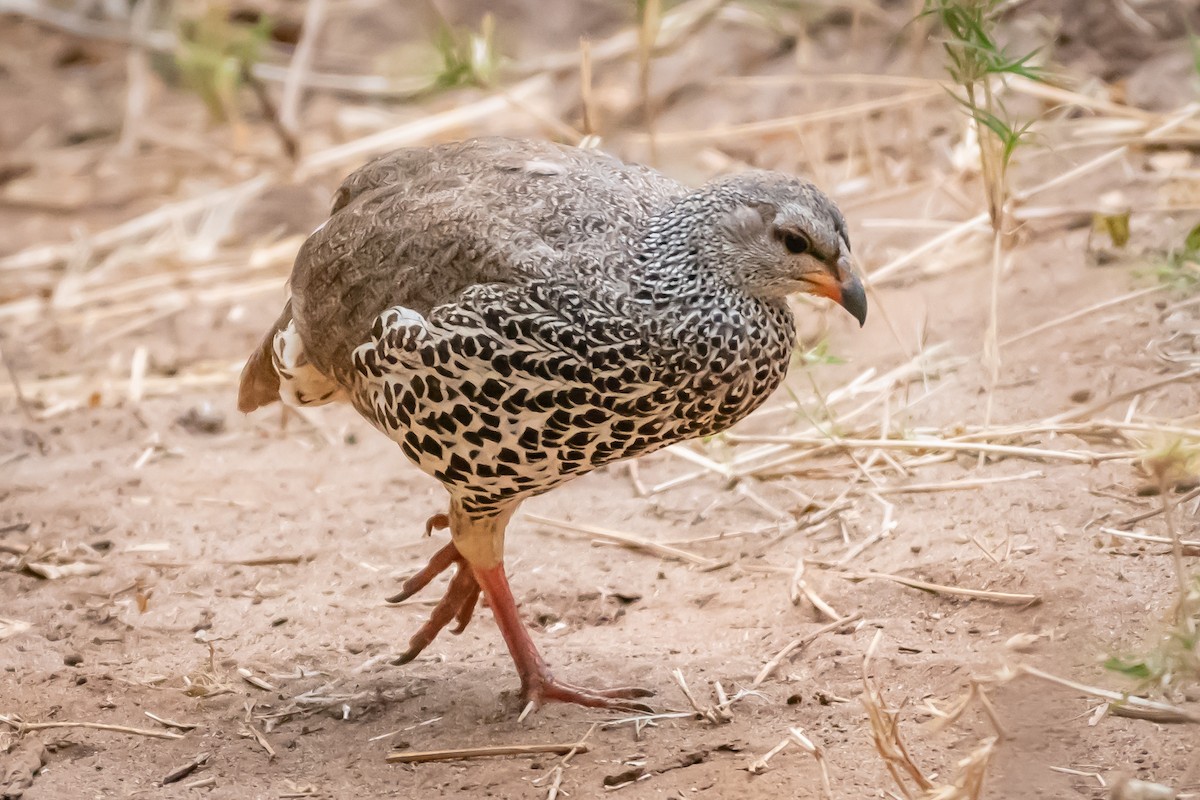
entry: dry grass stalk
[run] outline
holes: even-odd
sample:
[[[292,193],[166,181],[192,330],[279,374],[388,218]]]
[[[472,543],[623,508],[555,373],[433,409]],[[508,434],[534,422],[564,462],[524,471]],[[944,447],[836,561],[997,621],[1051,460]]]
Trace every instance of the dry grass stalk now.
[[[681,670],[677,668],[671,672],[672,677],[697,715],[713,724],[723,724],[731,721],[733,717],[729,707],[732,701],[724,696],[724,689],[717,682],[718,700],[717,705],[701,705],[691,691]]]
[[[746,768],[748,772],[753,775],[761,774],[769,769],[769,763],[772,758],[795,742],[790,736],[785,738],[778,744],[773,747],[762,756],[750,763]]]
[[[183,785],[183,788],[191,790],[191,789],[208,788],[215,786],[217,782],[216,777],[210,776]]]
[[[237,670],[238,675],[247,683],[261,690],[272,692],[277,691],[277,687],[266,681],[256,676],[248,669],[240,666]]]
[[[843,615],[838,612],[815,591],[804,577],[807,565],[804,559],[800,557],[788,587],[789,599],[793,605],[799,605],[803,598],[807,598],[817,611],[834,621],[840,621],[844,619]]]
[[[1046,474],[1039,470],[1032,470],[1017,475],[930,483],[922,483],[892,486],[876,487],[873,492],[880,495],[914,493],[930,493],[946,491],[956,491],[977,489],[1004,483],[1016,482],[1044,478]]]
[[[387,763],[424,763],[428,762],[523,755],[549,754],[564,755],[589,752],[589,746],[584,742],[561,744],[508,745],[425,751],[395,751],[388,754],[386,758]]]
[[[928,793],[923,800],[978,800],[982,797],[987,768],[995,751],[996,737],[986,739],[969,755],[958,762],[953,784],[941,787]]]
[[[177,225],[182,227],[199,215],[218,207],[237,208],[248,198],[257,194],[270,185],[272,176],[261,175],[244,182],[197,197],[164,205],[153,211],[79,241],[63,244],[37,246],[0,259],[0,272],[33,270],[50,266],[75,258],[82,252],[91,253],[109,250],[139,237],[148,236]]]
[[[757,687],[770,678],[786,658],[826,633],[838,631],[861,620],[862,616],[860,612],[856,612],[846,617],[824,626],[791,641],[767,662],[755,677],[751,684],[752,688]]]
[[[872,741],[893,780],[907,798],[914,797],[905,778],[915,784],[920,792],[929,792],[936,787],[924,774],[912,758],[900,734],[898,723],[899,711],[888,708],[880,690],[871,676],[871,661],[882,639],[882,631],[878,631],[864,654],[862,672],[863,694],[859,697],[867,713]]]
[[[790,739],[813,757],[820,769],[822,780],[822,797],[826,800],[832,800],[833,796],[831,781],[827,762],[825,758],[823,749],[818,746],[798,727],[790,727],[789,732]]]
[[[389,150],[426,141],[446,131],[463,127],[489,117],[498,115],[508,109],[513,101],[524,102],[551,89],[551,81],[547,75],[539,74],[486,98],[443,112],[422,117],[313,154],[302,161],[296,172],[296,178],[301,179]]]
[[[1200,540],[1176,539],[1169,537],[1157,536],[1109,527],[1100,527],[1099,530],[1103,533],[1120,538],[1151,543],[1173,545],[1177,540],[1181,548],[1191,551],[1193,555],[1200,552]],[[1154,514],[1163,513],[1162,508],[1154,510]],[[1200,496],[1200,491],[1196,491],[1195,496]],[[1177,501],[1172,505],[1178,505]]]
[[[1200,724],[1200,715],[1174,705],[1120,692],[1095,687],[1057,676],[1028,665],[1019,665],[1014,669],[1006,670],[998,675],[996,680],[1010,680],[1021,675],[1027,675],[1088,695],[1100,698],[1111,704],[1110,712],[1116,714],[1123,709],[1125,713],[1119,715],[1131,716],[1130,712],[1141,714],[1139,718],[1152,719],[1162,722],[1187,723]]]
[[[949,711],[943,711],[935,706],[932,701],[926,701],[926,707],[935,718],[925,725],[929,730],[938,731],[958,722],[962,715],[977,702],[981,706],[993,727],[1001,738],[1007,735],[996,710],[987,695],[983,687],[983,681],[971,678],[969,691],[961,697]]]
[[[184,732],[188,732],[199,726],[196,724],[178,722],[167,718],[161,717],[149,711],[144,711],[144,715],[151,719],[166,727],[174,728]]]
[[[1113,404],[1134,398],[1144,393],[1176,383],[1187,382],[1200,375],[1200,366],[1183,372],[1145,383],[1132,389],[1114,394],[1080,408],[1050,417],[1046,422],[1053,423],[1073,422],[1089,417]]]
[[[719,566],[724,563],[667,545],[658,543],[629,534],[601,528],[594,526],[569,522],[527,513],[523,516],[531,522],[562,530],[585,534],[590,538],[610,543],[636,551],[645,552],[663,558],[681,561],[708,568]]]
[[[264,734],[255,726],[249,722],[244,722],[239,730],[239,735],[245,738],[253,738],[258,745],[266,752],[270,761],[274,760],[276,756],[276,752]]]
[[[1027,605],[1034,605],[1041,602],[1040,595],[999,592],[942,585],[891,574],[875,572],[863,572],[861,573],[845,573],[841,575],[845,580],[855,581],[869,579],[886,580],[916,589],[935,593],[989,600],[994,602]]]
[[[1108,300],[1102,301],[1032,327],[1005,339],[1000,342],[1000,347],[1003,348],[1037,335],[1070,322],[1076,321],[1093,313],[1111,308],[1139,299],[1166,291],[1168,287],[1160,285],[1133,291]]]
[[[1006,80],[1008,90],[1058,104],[1074,106],[1099,112],[1105,115],[1133,119],[1148,123],[1156,123],[1162,120],[1161,114],[1122,104],[1113,102],[1102,97],[1093,97],[1065,89],[1047,82],[1034,81],[1018,75],[1011,75]],[[1185,126],[1186,130],[1196,130],[1190,126]]]
[[[878,631],[865,653],[863,661],[863,694],[859,697],[867,712],[873,742],[893,780],[907,799],[919,797],[923,800],[979,800],[982,796],[987,768],[994,753],[998,737],[985,738],[968,756],[958,762],[952,784],[939,784],[927,777],[911,756],[901,736],[898,723],[899,711],[888,708],[880,690],[872,678],[870,663],[882,639],[882,631]],[[994,710],[977,684],[973,683],[972,691],[956,709],[953,716],[941,715],[952,722],[959,717],[973,698],[980,699],[993,724],[997,723]]]
[[[597,131],[597,120],[595,109],[591,42],[585,37],[580,38],[580,97],[582,112],[582,131],[585,136],[594,136]]]
[[[160,780],[160,784],[164,786],[181,780],[189,775],[206,762],[211,754],[205,751],[187,763],[169,773]]]
[[[661,29],[662,13],[662,0],[638,0],[637,4],[639,15],[637,58],[638,66],[638,88],[644,123],[650,144],[651,163],[657,163],[657,138],[655,134],[655,111],[650,91],[651,69],[656,42]]]
[[[0,722],[8,724],[21,735],[30,731],[60,728],[78,728],[116,732],[162,739],[181,739],[185,737],[181,734],[165,731],[142,729],[134,727],[90,722],[65,721],[45,722],[26,722],[16,715],[0,715]]]
[[[692,0],[674,5],[662,14],[658,26],[657,44],[652,52],[656,56],[666,53],[683,42],[696,31],[714,19],[727,0]],[[640,27],[630,27],[592,45],[592,62],[600,64],[623,59],[637,52],[641,35]],[[575,68],[578,63],[578,55],[572,52],[561,52],[524,62],[519,68],[519,74],[554,73]]]
[[[802,728],[792,727],[788,729],[788,736],[762,756],[751,762],[745,769],[753,775],[763,774],[769,769],[769,763],[772,758],[794,744],[813,756],[818,765],[822,779],[821,796],[827,800],[832,800],[832,786],[827,762],[825,758],[823,749],[816,745],[805,733]]]
[[[709,129],[662,132],[656,133],[659,144],[674,144],[715,141],[776,133],[795,129],[806,125],[845,120],[898,107],[904,107],[942,96],[941,89],[927,89],[906,93],[893,97],[865,101],[824,110],[748,123],[717,126]]]
[[[922,260],[931,253],[970,233],[988,231],[989,214],[985,211],[965,221],[883,266],[869,272],[870,283],[877,287],[883,281],[893,278],[903,269]],[[1007,203],[1011,206],[1010,213],[1033,197],[1086,176],[1124,157],[1130,149],[1128,145],[1123,145],[1027,189],[1015,191]],[[1146,133],[1145,138],[1153,138],[1185,126],[1200,112],[1200,104],[1191,104]]]
[[[870,448],[925,452],[947,451],[977,453],[1025,458],[1030,460],[1059,461],[1091,465],[1104,461],[1134,458],[1135,452],[1102,453],[1068,450],[1058,450],[957,440],[924,438],[918,439],[860,439],[840,438],[836,446],[843,448]],[[790,444],[797,446],[809,445],[824,448],[827,453],[831,446],[827,437],[795,435],[753,435],[729,434],[728,438],[733,442]],[[1200,374],[1199,368],[1192,373]],[[1170,382],[1181,379],[1177,377]]]
[[[135,7],[130,15],[130,29],[135,41],[126,56],[127,87],[125,109],[117,152],[125,158],[135,154],[140,143],[148,96],[150,69],[148,51],[137,42],[144,38],[158,10],[158,0],[150,0]]]
[[[315,50],[315,45],[325,14],[326,0],[307,0],[299,39],[294,49],[291,61],[284,79],[278,117],[280,124],[297,140],[300,135],[300,109],[307,78]]]

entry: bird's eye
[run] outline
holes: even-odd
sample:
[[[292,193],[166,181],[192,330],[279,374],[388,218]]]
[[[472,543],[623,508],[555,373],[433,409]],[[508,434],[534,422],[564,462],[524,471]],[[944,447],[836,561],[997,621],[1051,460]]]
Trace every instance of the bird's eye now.
[[[783,231],[780,235],[781,240],[786,249],[793,254],[802,254],[806,252],[810,249],[810,243],[807,237],[802,234],[788,231]]]

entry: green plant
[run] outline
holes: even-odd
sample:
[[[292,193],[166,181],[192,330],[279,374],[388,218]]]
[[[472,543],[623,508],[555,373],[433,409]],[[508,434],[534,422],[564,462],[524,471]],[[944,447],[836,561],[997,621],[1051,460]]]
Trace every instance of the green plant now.
[[[1007,110],[998,96],[995,82],[1014,75],[1037,81],[1044,80],[1044,71],[1030,63],[1037,51],[1014,57],[997,43],[995,32],[997,13],[1002,5],[1001,0],[925,0],[923,15],[936,17],[945,33],[942,45],[946,58],[946,69],[952,80],[961,88],[962,94],[950,93],[965,110],[975,126],[981,172],[993,234],[991,294],[989,308],[989,323],[984,346],[984,362],[988,369],[990,388],[999,381],[999,286],[1007,240],[1010,234],[1007,207],[1011,194],[1009,168],[1013,155],[1028,135],[1032,121],[1019,124]],[[989,391],[986,416],[990,421],[993,392]]]
[[[997,43],[994,34],[996,12],[1002,0],[926,0],[924,14],[936,17],[947,35],[942,44],[946,59],[947,74],[964,91],[961,96],[952,92],[950,96],[966,110],[978,127],[981,170],[987,193],[988,207],[993,227],[1002,228],[1005,203],[1009,198],[1008,170],[1013,154],[1028,134],[1032,121],[1020,124],[1012,118],[996,93],[992,79],[1015,75],[1037,81],[1045,80],[1045,71],[1031,63],[1038,50],[1014,57]]]
[[[1172,620],[1155,645],[1144,655],[1124,658],[1110,657],[1105,663],[1105,667],[1139,681],[1144,685],[1156,685],[1165,690],[1177,681],[1200,681],[1200,577],[1188,574],[1181,537],[1175,523],[1173,493],[1178,486],[1194,483],[1200,475],[1200,444],[1178,436],[1161,436],[1144,448],[1138,466],[1155,487],[1161,502],[1161,509],[1172,544],[1172,555],[1178,592]]]
[[[1188,620],[1169,625],[1160,636],[1158,641],[1147,653],[1122,657],[1113,655],[1104,661],[1104,668],[1119,673],[1137,682],[1141,690],[1153,687],[1168,688],[1181,681],[1193,682],[1200,678],[1200,642],[1195,631],[1197,620],[1193,616]],[[1200,597],[1200,579],[1192,579],[1190,592],[1193,605]]]
[[[1156,268],[1155,272],[1160,282],[1181,293],[1190,293],[1200,289],[1200,225],[1196,225],[1187,235],[1182,246],[1167,253],[1165,260]]]
[[[238,119],[237,95],[240,88],[247,82],[251,67],[259,61],[272,27],[272,21],[264,15],[251,24],[231,19],[228,7],[220,3],[213,3],[197,16],[181,19],[178,26],[178,46],[174,58],[182,83],[198,95],[215,121],[224,122]]]
[[[811,366],[844,364],[845,360],[829,352],[829,344],[827,339],[822,339],[813,346],[803,350],[797,348],[793,354],[791,365],[792,369],[803,369]]]
[[[499,62],[494,42],[495,20],[492,14],[484,14],[478,33],[452,26],[443,19],[433,40],[433,44],[441,61],[440,67],[435,74],[432,88],[436,90],[450,89],[468,85],[485,86],[492,82]]]

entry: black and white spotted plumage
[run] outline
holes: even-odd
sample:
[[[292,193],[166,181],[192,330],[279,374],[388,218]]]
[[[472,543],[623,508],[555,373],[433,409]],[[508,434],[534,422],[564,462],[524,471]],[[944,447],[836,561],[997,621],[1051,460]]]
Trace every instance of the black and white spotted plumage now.
[[[542,143],[490,139],[394,152],[350,175],[335,200],[333,216],[304,244],[293,272],[291,309],[276,326],[275,350],[297,352],[289,336],[300,339],[303,364],[340,390],[328,397],[348,400],[422,469],[442,482],[466,511],[485,517],[607,463],[726,429],[762,403],[784,378],[795,340],[793,319],[784,297],[799,286],[795,275],[812,264],[849,262],[845,223],[832,203],[806,181],[770,173],[748,173],[691,191],[655,172],[596,153]],[[804,231],[807,262],[782,250],[777,233],[788,225]],[[276,361],[284,398],[295,397],[293,372]]]

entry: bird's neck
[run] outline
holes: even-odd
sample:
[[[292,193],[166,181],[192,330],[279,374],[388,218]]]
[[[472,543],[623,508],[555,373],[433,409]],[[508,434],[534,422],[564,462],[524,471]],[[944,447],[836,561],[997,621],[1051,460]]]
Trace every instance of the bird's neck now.
[[[646,221],[629,274],[631,295],[636,301],[659,311],[704,306],[735,308],[750,312],[788,308],[783,297],[764,298],[751,295],[736,279],[738,265],[729,263],[707,249],[703,221],[735,207],[738,198],[709,192],[702,189],[679,198]]]

